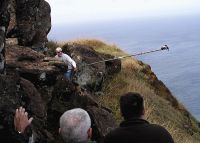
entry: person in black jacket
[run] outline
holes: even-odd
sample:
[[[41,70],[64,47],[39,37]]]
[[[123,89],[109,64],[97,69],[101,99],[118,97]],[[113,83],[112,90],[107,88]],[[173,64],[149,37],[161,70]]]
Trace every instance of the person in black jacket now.
[[[150,124],[148,121],[144,120],[144,104],[143,97],[138,93],[129,92],[124,95],[123,94],[120,98],[120,105],[121,113],[125,120],[121,122],[120,127],[117,128],[112,131],[105,136],[104,143],[174,143],[173,139],[169,132],[163,127],[155,124]]]

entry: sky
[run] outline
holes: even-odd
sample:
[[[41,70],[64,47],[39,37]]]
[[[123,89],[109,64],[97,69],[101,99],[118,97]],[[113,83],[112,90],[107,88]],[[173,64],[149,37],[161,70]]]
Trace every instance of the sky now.
[[[187,15],[196,14],[200,14],[200,0],[45,0],[51,5],[51,9],[52,23],[55,24],[72,23],[90,22],[107,20],[111,20],[125,18],[136,18],[155,17],[172,16]]]

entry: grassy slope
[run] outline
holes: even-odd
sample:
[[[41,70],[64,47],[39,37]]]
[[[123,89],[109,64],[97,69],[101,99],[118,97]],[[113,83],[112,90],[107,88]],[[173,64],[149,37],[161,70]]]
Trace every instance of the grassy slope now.
[[[139,92],[144,96],[145,102],[146,115],[146,119],[152,123],[160,124],[161,125],[168,129],[168,130],[172,135],[176,143],[200,143],[200,129],[196,120],[192,117],[184,112],[185,108],[179,104],[179,109],[173,106],[170,100],[167,100],[161,96],[163,91],[161,90],[156,90],[152,85],[148,83],[145,76],[148,76],[148,74],[144,74],[139,71],[145,68],[146,64],[140,64],[136,59],[132,58],[122,59],[122,71],[118,74],[114,76],[112,80],[105,81],[103,91],[105,96],[100,96],[99,99],[101,104],[105,105],[110,108],[113,112],[115,116],[118,123],[122,120],[121,116],[120,116],[119,103],[118,103],[120,95],[129,91]],[[100,41],[96,40],[78,40],[74,42],[84,45],[88,45],[94,48],[97,52],[109,54],[116,56],[128,55],[127,54],[118,49],[115,45],[108,45]],[[164,96],[170,96],[167,98],[172,98],[169,94]],[[148,72],[151,73],[151,71]]]

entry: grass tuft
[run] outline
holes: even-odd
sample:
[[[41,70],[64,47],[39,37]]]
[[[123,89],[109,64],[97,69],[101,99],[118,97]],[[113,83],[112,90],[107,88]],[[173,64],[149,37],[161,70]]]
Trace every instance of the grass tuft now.
[[[151,76],[152,79],[157,80],[152,73],[152,72],[148,65],[142,63],[138,61],[133,57],[122,60],[122,68],[121,72],[117,74],[111,79],[105,81],[104,84],[103,91],[104,95],[98,97],[99,99],[99,103],[110,108],[113,112],[118,123],[120,123],[122,120],[119,107],[119,99],[121,95],[127,92],[138,92],[144,96],[145,104],[146,119],[151,123],[158,124],[165,127],[169,131],[173,137],[176,143],[200,143],[200,129],[196,120],[196,119],[186,112],[181,112],[185,110],[185,108],[183,105],[179,104],[179,108],[183,110],[179,110],[171,105],[173,100],[167,100],[161,96],[163,93],[162,89],[157,89],[160,91],[155,91],[155,87],[154,89],[147,80],[150,79],[146,76]],[[91,39],[81,39],[73,41],[67,41],[59,44],[57,43],[51,43],[49,44],[52,49],[59,45],[63,45],[67,43],[70,44],[77,44],[86,45],[94,48],[97,52],[106,54],[110,54],[117,57],[120,56],[129,55],[121,51],[116,45],[108,45],[103,42],[99,40]],[[165,95],[169,98],[173,98],[169,95]]]

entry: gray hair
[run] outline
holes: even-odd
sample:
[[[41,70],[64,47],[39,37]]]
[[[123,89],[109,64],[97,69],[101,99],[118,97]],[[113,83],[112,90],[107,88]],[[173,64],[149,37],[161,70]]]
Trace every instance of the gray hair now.
[[[62,137],[66,143],[70,143],[83,142],[88,140],[88,136],[87,132],[88,130],[91,126],[91,120],[88,113],[84,110],[80,108],[77,108],[66,111],[60,118],[60,133]]]
[[[61,47],[57,47],[56,50],[56,52],[61,52],[62,50],[62,48]]]

